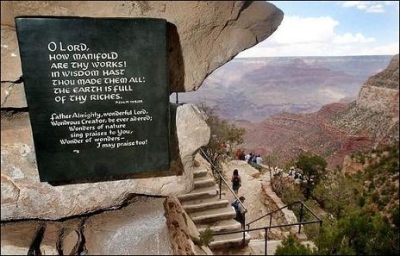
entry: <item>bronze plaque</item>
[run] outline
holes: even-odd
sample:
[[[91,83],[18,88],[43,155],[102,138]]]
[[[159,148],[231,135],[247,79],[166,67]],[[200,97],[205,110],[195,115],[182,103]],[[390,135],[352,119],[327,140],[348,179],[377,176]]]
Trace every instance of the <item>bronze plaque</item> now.
[[[96,178],[105,179],[121,175],[155,173],[168,170],[170,165],[169,144],[169,100],[167,62],[167,36],[166,21],[162,19],[144,18],[93,18],[71,17],[15,17],[26,97],[32,128],[38,168],[41,181],[54,182]]]

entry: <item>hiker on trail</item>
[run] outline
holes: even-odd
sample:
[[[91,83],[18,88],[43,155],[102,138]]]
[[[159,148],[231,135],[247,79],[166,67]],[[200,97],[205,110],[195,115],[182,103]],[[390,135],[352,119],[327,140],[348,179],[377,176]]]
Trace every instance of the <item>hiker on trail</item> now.
[[[256,163],[256,155],[252,153],[250,153],[250,158],[248,162],[251,163],[249,162]]]
[[[245,210],[242,204],[244,203],[245,199],[244,195],[239,197],[241,204],[237,201],[239,200],[237,198],[232,204],[232,205],[235,209],[236,213],[236,217],[234,219],[241,223],[243,229],[245,229]]]
[[[291,168],[290,166],[289,176],[294,178],[295,174],[295,170],[293,166]]]
[[[251,153],[249,153],[245,155],[245,161],[248,162],[249,162],[249,161],[251,157]]]
[[[240,160],[245,160],[245,154],[243,150],[241,149],[239,149],[236,154],[237,159]]]
[[[233,172],[233,174],[231,180],[232,184],[232,188],[236,195],[237,193],[238,195],[238,191],[241,186],[241,178],[239,174],[237,169],[236,168]]]
[[[257,155],[256,158],[256,163],[259,165],[261,165],[263,160],[260,155]]]

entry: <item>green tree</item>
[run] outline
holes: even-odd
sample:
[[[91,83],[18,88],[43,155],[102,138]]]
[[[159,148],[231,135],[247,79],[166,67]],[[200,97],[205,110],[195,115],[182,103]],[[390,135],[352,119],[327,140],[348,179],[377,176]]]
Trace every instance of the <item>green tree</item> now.
[[[398,255],[399,251],[399,236],[398,229],[392,227],[386,218],[382,218],[379,214],[372,214],[365,209],[357,209],[341,218],[336,224],[330,225],[325,224],[321,231],[320,235],[315,241],[318,248],[317,254],[320,255]]]
[[[270,154],[268,155],[263,157],[263,162],[271,168],[272,167],[277,166],[279,159],[279,157],[275,154]]]
[[[220,117],[216,113],[216,108],[210,107],[203,103],[198,105],[199,109],[205,113],[207,117],[206,122],[209,126],[211,131],[211,137],[209,143],[203,148],[208,158],[213,162],[214,166],[218,166],[219,158],[227,153],[223,145],[225,143],[229,143],[230,147],[244,143],[243,142],[243,137],[245,133],[245,130],[236,126],[236,125]]]
[[[361,194],[362,192],[362,187],[352,177],[348,177],[343,174],[339,172],[334,173],[329,173],[325,175],[324,179],[319,182],[315,187],[313,191],[313,197],[319,204],[322,207],[336,218],[339,219],[346,214],[346,208],[353,208],[355,204],[360,204],[361,207],[364,199]]]
[[[311,249],[309,245],[306,246],[297,241],[294,236],[291,234],[285,239],[284,239],[280,245],[278,245],[274,255],[311,255],[313,254],[313,250]]]
[[[399,193],[398,189],[399,165],[398,148],[382,148],[370,154],[365,154],[365,160],[370,164],[363,171],[345,175],[338,171],[323,173],[324,161],[310,160],[311,155],[299,159],[297,166],[303,170],[311,169],[316,165],[322,165],[316,170],[317,183],[313,191],[312,197],[329,214],[323,219],[323,224],[318,236],[313,240],[317,248],[314,255],[398,255],[400,251],[399,218]],[[309,208],[316,212],[316,208],[308,203],[314,200],[305,201]],[[308,238],[315,238],[308,234],[306,226],[305,228]],[[285,199],[285,203],[291,200]],[[291,195],[293,199],[296,195]]]
[[[314,188],[319,182],[321,178],[325,173],[325,169],[327,165],[325,159],[320,156],[309,153],[301,153],[296,162],[296,167],[302,170],[303,177],[306,181],[306,199],[309,199]]]

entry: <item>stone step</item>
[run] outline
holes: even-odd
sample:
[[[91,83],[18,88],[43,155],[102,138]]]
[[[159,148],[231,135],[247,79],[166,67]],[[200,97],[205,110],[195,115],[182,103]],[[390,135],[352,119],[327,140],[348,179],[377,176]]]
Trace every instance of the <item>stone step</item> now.
[[[196,169],[195,169],[193,173],[194,178],[197,178],[207,176],[208,171],[207,169],[203,167],[202,169],[201,167]]]
[[[186,194],[178,195],[178,198],[181,202],[191,200],[199,199],[203,198],[212,197],[216,195],[218,195],[218,188],[217,186],[213,186],[211,187],[201,188],[197,188]]]
[[[203,210],[218,208],[223,207],[229,204],[229,201],[225,199],[219,199],[219,195],[207,198],[196,199],[194,200],[184,201],[181,203],[186,212],[189,213],[199,211],[205,211]]]
[[[218,249],[233,248],[237,248],[243,246],[243,234],[242,232],[240,233],[229,234],[213,236],[213,240],[209,245],[210,249],[214,250]],[[246,231],[245,234],[245,240],[244,242],[246,246],[250,241],[251,237]]]
[[[249,245],[250,249],[251,254],[256,255],[274,255],[276,250],[277,246],[281,244],[282,241],[280,240],[268,240],[267,243],[267,253],[265,253],[265,240],[263,239],[253,239],[249,242],[248,247]]]
[[[196,178],[194,181],[194,188],[210,187],[216,185],[215,182],[213,178],[208,176],[206,176],[204,177]]]
[[[222,220],[233,219],[236,215],[236,214],[233,208],[229,205],[229,206],[222,207],[214,209],[210,209],[202,211],[189,213],[189,215],[195,224],[197,225],[199,224],[210,223]]]
[[[222,232],[237,231],[241,230],[241,224],[237,221],[234,219],[231,219],[227,220],[222,220],[214,223],[202,224],[198,224],[197,227],[198,231],[201,232],[205,231],[208,227],[209,228],[214,232]]]

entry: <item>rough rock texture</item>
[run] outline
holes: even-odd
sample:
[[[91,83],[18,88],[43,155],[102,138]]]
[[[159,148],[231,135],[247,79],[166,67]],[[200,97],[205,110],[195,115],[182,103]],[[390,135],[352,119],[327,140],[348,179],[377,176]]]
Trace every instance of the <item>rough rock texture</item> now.
[[[334,170],[337,166],[342,166],[345,156],[357,151],[393,143],[398,143],[399,139],[399,68],[398,55],[396,55],[386,69],[369,79],[364,85],[357,100],[350,103],[333,103],[322,107],[318,112],[305,114],[295,113],[283,113],[274,115],[259,123],[237,122],[238,126],[247,129],[244,138],[245,142],[242,146],[246,152],[252,152],[266,156],[265,162],[269,161],[274,165],[282,166],[298,157],[301,152],[308,151],[322,156],[328,161],[328,169]]]
[[[16,81],[22,76],[22,72],[17,39],[15,30],[14,25],[5,25],[2,19],[1,26],[1,70],[1,81],[4,82],[8,81],[9,82]],[[1,12],[2,17],[5,12],[3,9],[3,1],[1,4],[2,11]]]
[[[345,173],[355,174],[364,170],[364,165],[361,163],[360,163],[353,161],[351,156],[347,156],[344,158],[342,172]]]
[[[134,196],[127,206],[118,210],[113,210],[86,216],[73,218],[62,221],[29,221],[1,224],[1,255],[80,255],[84,254],[97,255],[173,255],[172,243],[169,238],[163,204],[166,199],[141,196]]]
[[[391,89],[372,86],[365,84],[361,89],[359,96],[357,100],[357,106],[361,108],[366,108],[372,111],[382,113],[388,113],[394,116],[394,118],[399,118],[396,114],[396,109],[398,115],[399,106],[399,89]]]
[[[24,87],[14,21],[15,16],[38,16],[43,15],[58,16],[109,17],[142,17],[163,18],[167,20],[169,41],[168,58],[170,93],[197,90],[208,75],[243,50],[251,47],[270,36],[279,26],[283,18],[283,12],[268,2],[234,1],[177,2],[165,1],[24,1],[1,1],[1,8],[1,145],[1,201],[2,241],[1,254],[117,254],[172,254],[171,241],[167,241],[166,226],[160,198],[187,192],[194,186],[192,169],[194,156],[199,148],[209,142],[210,131],[198,109],[190,105],[184,105],[171,108],[171,170],[176,176],[122,180],[53,186],[39,181],[27,104],[24,93]],[[179,253],[190,253],[211,254],[207,248],[181,241],[191,247],[190,251],[182,247]],[[140,205],[133,200],[139,194],[152,198]],[[100,213],[104,211],[118,209],[127,206],[120,211]],[[159,229],[153,226],[155,220]],[[196,235],[189,236],[196,241]]]
[[[195,247],[194,240],[198,245],[199,241],[199,233],[196,228],[193,222],[183,209],[179,201],[176,197],[170,197],[165,200],[164,205],[168,228],[170,231],[169,235],[172,242],[172,247],[174,254],[179,255],[195,255]]]
[[[200,112],[198,108],[191,105],[183,105],[189,107],[181,108],[181,111],[177,112],[176,116],[177,120],[183,120],[177,124],[177,129],[181,132],[177,133],[178,137],[178,141],[185,142],[180,144],[180,153],[181,159],[184,169],[192,169],[195,153],[199,149],[198,144],[200,142],[193,138],[194,133],[198,135],[197,138],[202,138],[202,144],[207,144],[210,138],[211,132],[208,126],[204,126],[204,121],[206,117],[204,113]],[[189,179],[193,182],[193,173],[187,173]]]
[[[177,149],[173,149],[171,167],[180,176],[176,176],[153,179],[142,179],[114,181],[91,184],[77,184],[53,187],[46,183],[39,182],[29,118],[24,108],[26,108],[18,48],[15,31],[14,17],[25,15],[37,15],[105,17],[147,17],[164,18],[170,23],[169,38],[170,81],[171,91],[189,91],[199,87],[205,77],[215,69],[234,57],[239,52],[254,45],[271,35],[277,28],[283,18],[283,12],[267,2],[247,2],[243,1],[229,2],[126,2],[122,1],[102,2],[81,1],[77,2],[43,2],[29,1],[23,2],[12,1],[1,3],[2,15],[1,19],[2,55],[1,76],[2,86],[2,122],[1,126],[2,168],[2,220],[39,218],[44,219],[55,219],[93,212],[121,205],[132,192],[150,195],[164,195],[177,194],[191,189],[193,179],[190,170],[195,152],[201,146],[207,143],[209,138],[209,131],[198,110],[190,106],[178,107],[171,123],[175,132],[172,136],[177,141],[172,143]]]
[[[392,59],[387,68],[374,76],[370,77],[362,87],[356,102],[346,110],[337,115],[336,119],[336,123],[340,128],[344,127],[352,132],[356,134],[366,134],[374,139],[374,147],[376,147],[399,142],[399,55],[397,54]]]
[[[285,206],[279,197],[275,193],[272,189],[269,181],[262,183],[262,191],[261,198],[265,205],[267,205],[270,212],[274,211]],[[293,212],[287,208],[285,208],[280,211],[276,212],[272,217],[280,224],[290,224],[298,222],[297,218]],[[270,230],[276,233],[272,232],[274,234],[273,239],[281,239],[281,232],[276,232],[277,230]],[[290,227],[291,232],[296,233],[299,227],[295,226]]]
[[[136,197],[128,206],[118,211],[112,211],[93,216],[86,221],[83,233],[86,239],[85,247],[88,255],[104,255],[108,254],[121,255],[168,255],[172,254],[171,243],[169,239],[163,204],[165,198]]]
[[[366,85],[391,89],[399,89],[399,54],[395,55],[395,57],[394,55],[389,64],[386,68],[386,69],[373,76],[369,78],[365,84]]]
[[[1,220],[29,219],[36,218],[54,220],[120,206],[133,194],[160,195],[164,196],[183,193],[192,189],[193,175],[190,163],[193,159],[196,150],[203,145],[207,144],[210,136],[209,128],[195,106],[187,104],[178,107],[176,111],[176,127],[180,156],[185,164],[184,175],[153,178],[131,179],[93,183],[72,184],[63,186],[52,186],[47,183],[39,181],[38,173],[35,159],[33,143],[30,132],[28,115],[22,114],[14,116],[10,119],[2,120],[1,163],[2,168],[1,179]]]
[[[28,222],[6,223],[1,225],[1,255],[26,255],[29,249],[37,231],[39,226],[39,223],[31,221],[32,222]]]
[[[71,1],[26,1],[22,2],[17,1],[1,2],[2,47],[1,81],[17,81],[21,75],[18,51],[14,33],[14,17],[25,15],[83,16],[90,17],[149,17],[166,19],[170,25],[169,39],[170,81],[170,92],[179,92],[190,91],[198,89],[204,80],[211,72],[231,59],[240,52],[255,45],[270,36],[279,26],[283,18],[283,12],[273,5],[266,2],[238,1],[187,1],[183,2],[165,1],[81,1],[77,2]]]
[[[357,106],[361,108],[366,108],[372,111],[383,113],[387,114],[398,120],[399,116],[399,55],[393,56],[393,58],[387,68],[383,71],[369,78],[365,84],[362,87],[356,102]]]

